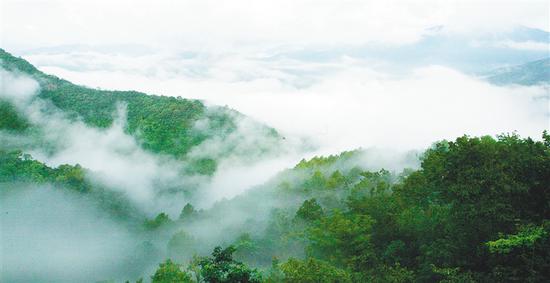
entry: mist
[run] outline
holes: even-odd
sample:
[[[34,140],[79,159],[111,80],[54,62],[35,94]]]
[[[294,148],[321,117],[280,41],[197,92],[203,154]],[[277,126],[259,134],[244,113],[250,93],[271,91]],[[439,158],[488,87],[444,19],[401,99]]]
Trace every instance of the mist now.
[[[9,191],[4,183],[0,200],[1,207],[0,223],[2,227],[0,231],[1,244],[1,282],[95,282],[100,280],[113,279],[121,281],[141,274],[141,269],[148,263],[146,258],[134,258],[139,252],[141,242],[138,235],[126,229],[123,224],[113,221],[111,216],[99,210],[87,199],[79,195],[68,193],[61,188],[47,186],[20,185],[14,190]]]
[[[204,66],[206,75],[198,79],[183,73],[155,72],[147,75],[118,69],[108,69],[100,72],[86,70],[72,71],[58,67],[44,67],[43,69],[86,85],[108,89],[124,89],[133,88],[152,93],[202,99],[215,104],[229,106],[253,118],[272,126],[286,136],[308,140],[318,147],[320,153],[332,153],[359,147],[385,147],[390,150],[405,150],[426,148],[436,140],[451,139],[465,134],[470,135],[496,134],[512,132],[537,138],[544,129],[548,128],[548,86],[495,86],[475,76],[461,72],[449,67],[431,65],[411,69],[402,75],[382,70],[366,61],[349,57],[343,57],[328,63],[281,59],[271,60],[228,55],[213,66],[196,59],[194,63],[180,62],[178,70],[193,68],[197,64]],[[141,62],[154,69],[162,62],[149,59]],[[94,53],[94,61],[109,60],[113,57]]]
[[[154,200],[156,185],[161,186],[163,182],[181,182],[178,173],[182,165],[178,165],[175,160],[161,156],[155,156],[141,149],[135,139],[124,132],[126,121],[126,109],[124,104],[118,105],[117,112],[112,114],[115,118],[112,126],[106,129],[100,129],[87,126],[84,122],[79,120],[73,121],[47,101],[34,97],[38,92],[38,86],[37,82],[28,77],[3,71],[2,97],[15,102],[21,112],[34,124],[39,126],[44,134],[43,138],[47,144],[55,144],[54,152],[46,151],[42,148],[31,148],[29,152],[37,159],[42,161],[52,167],[56,167],[63,164],[79,164],[92,172],[89,177],[112,188],[123,192],[147,211],[153,211],[151,204]]]
[[[183,205],[191,201],[198,207],[209,208],[218,201],[231,198],[266,181],[280,170],[297,162],[292,147],[267,158],[260,152],[279,145],[257,133],[267,130],[245,117],[236,117],[236,130],[224,139],[207,140],[189,153],[190,157],[213,157],[221,161],[218,170],[211,178],[184,174],[185,162],[169,156],[153,154],[142,149],[135,138],[125,133],[126,104],[118,104],[111,127],[103,129],[91,127],[79,119],[72,119],[49,102],[38,97],[40,89],[36,80],[22,74],[0,70],[2,74],[1,98],[12,102],[20,113],[41,130],[40,142],[32,141],[32,136],[1,131],[0,136],[4,148],[22,148],[36,159],[52,167],[68,164],[78,164],[86,168],[86,178],[111,190],[122,193],[140,211],[151,218],[162,211],[177,219]],[[2,279],[11,282],[95,282],[101,280],[123,280],[147,277],[158,262],[167,256],[167,242],[178,226],[153,234],[119,220],[103,210],[89,197],[56,186],[0,183],[2,207],[1,221],[2,233]],[[189,258],[195,253],[206,254],[217,244],[233,240],[242,222],[226,221],[222,227],[209,219],[187,229],[195,235],[211,234],[216,236],[206,237],[191,250],[181,255]],[[181,191],[172,191],[177,186],[194,186],[198,193],[195,197],[188,197]],[[234,219],[246,213],[233,206],[233,213],[225,216]],[[208,130],[207,121],[199,120],[195,126],[198,130]],[[227,228],[234,223],[233,234],[225,235],[217,232]],[[254,143],[263,143],[256,153],[249,151]],[[44,144],[53,146],[44,148]]]
[[[168,112],[166,124],[151,113],[144,113],[158,120],[143,127],[182,125],[185,138],[167,145],[182,145],[181,155],[148,147],[138,128],[130,134],[128,109],[136,109],[118,101],[112,114],[112,124],[103,128],[93,126],[77,115],[62,110],[39,94],[46,78],[0,69],[0,100],[8,101],[31,126],[20,132],[0,128],[0,151],[22,150],[21,161],[37,160],[54,169],[64,165],[80,165],[91,192],[73,192],[56,179],[33,184],[16,182],[7,171],[5,183],[0,180],[0,282],[82,282],[144,280],[148,282],[160,262],[169,258],[186,265],[193,256],[208,256],[214,247],[233,245],[244,235],[266,250],[259,257],[239,258],[254,267],[269,268],[273,258],[306,258],[305,224],[296,215],[306,200],[313,200],[328,216],[332,211],[349,209],[350,195],[371,194],[376,189],[390,196],[393,186],[421,167],[424,152],[439,141],[468,136],[514,134],[540,141],[543,130],[550,130],[550,82],[522,86],[514,83],[492,84],[488,79],[493,72],[549,57],[548,1],[434,1],[335,1],[285,0],[276,2],[241,0],[226,2],[210,1],[129,1],[7,0],[2,2],[0,47],[30,62],[41,71],[82,86],[100,90],[133,90],[155,95],[199,100],[207,107],[178,108],[180,116]],[[131,216],[101,206],[110,201],[132,209]],[[380,273],[405,267],[397,262]],[[157,97],[142,104],[158,103]],[[163,131],[154,138],[167,138]]]
[[[190,188],[208,193],[197,195],[195,201],[199,207],[206,207],[216,201],[225,198],[230,198],[254,186],[262,183],[277,172],[296,163],[300,141],[289,139],[281,150],[274,151],[272,155],[265,155],[264,151],[268,152],[282,146],[271,139],[263,138],[269,134],[265,128],[249,118],[231,114],[236,121],[236,130],[224,138],[214,137],[203,142],[188,154],[188,158],[214,158],[219,161],[220,167],[212,178],[186,175],[185,171],[186,161],[179,160],[167,155],[153,154],[142,149],[136,139],[125,132],[126,122],[126,105],[122,103],[118,105],[116,112],[112,113],[114,120],[110,127],[103,129],[90,127],[80,120],[72,120],[48,102],[35,96],[39,92],[38,82],[24,75],[16,74],[2,70],[3,75],[1,97],[13,102],[30,122],[40,127],[45,144],[54,145],[54,150],[47,150],[43,148],[26,144],[26,137],[18,137],[8,133],[1,133],[2,140],[12,144],[26,147],[33,157],[53,167],[65,164],[79,164],[89,170],[88,178],[115,190],[120,191],[150,215],[155,215],[160,209],[176,217],[184,204],[190,201],[182,192],[164,194],[162,190],[171,191],[175,188]],[[197,131],[208,131],[208,120],[198,120],[194,126]],[[226,178],[234,178],[242,181],[228,183]],[[250,172],[257,172],[250,179]],[[254,147],[257,151],[251,152]]]
[[[89,134],[95,138],[78,135],[81,139],[72,143],[75,147],[68,147],[65,154],[48,160],[56,163],[79,163],[90,169],[114,173],[105,179],[120,187],[130,169],[143,179],[133,179],[123,186],[137,191],[133,198],[151,200],[153,178],[176,184],[192,183],[206,193],[191,201],[203,209],[222,199],[231,198],[266,181],[280,171],[291,167],[303,158],[333,154],[352,149],[361,148],[379,152],[378,156],[387,156],[378,164],[387,164],[398,171],[411,166],[407,163],[399,164],[390,160],[401,160],[411,151],[422,151],[438,140],[451,139],[464,135],[494,135],[513,132],[539,140],[541,131],[548,128],[548,86],[495,86],[478,77],[449,67],[432,65],[410,69],[403,73],[395,73],[369,61],[347,56],[323,62],[284,58],[273,59],[235,54],[220,55],[215,58],[200,56],[181,57],[175,54],[160,53],[151,57],[148,53],[136,55],[113,54],[85,52],[89,65],[81,58],[77,67],[64,67],[75,55],[77,59],[83,54],[77,51],[68,55],[38,55],[29,59],[45,65],[42,70],[84,85],[106,89],[135,89],[149,93],[199,99],[213,105],[224,105],[237,110],[251,118],[273,127],[285,138],[278,155],[262,159],[257,152],[247,152],[252,145],[259,144],[261,148],[275,147],[258,138],[260,129],[246,119],[239,119],[239,130],[224,138],[207,140],[190,152],[189,156],[199,157],[212,156],[220,159],[219,169],[210,180],[178,177],[178,165],[169,159],[149,156],[137,147],[133,139],[122,132],[124,125],[124,109],[112,115],[119,117],[110,129],[99,134],[94,130]],[[83,156],[107,157],[106,152],[80,156],[76,152],[89,152],[86,146],[88,140],[100,140],[104,145],[89,150],[106,150],[111,155],[119,157],[108,168],[93,160],[79,161]],[[186,201],[168,198],[171,215],[176,215]],[[198,121],[194,128],[201,131],[208,127],[207,121]],[[235,156],[221,156],[231,148]],[[122,147],[127,147],[120,150],[109,146]],[[113,144],[115,140],[126,141]]]

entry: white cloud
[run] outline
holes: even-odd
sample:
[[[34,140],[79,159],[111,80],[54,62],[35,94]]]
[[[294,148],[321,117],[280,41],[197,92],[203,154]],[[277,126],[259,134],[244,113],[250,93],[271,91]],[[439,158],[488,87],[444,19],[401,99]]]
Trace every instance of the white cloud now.
[[[273,1],[251,0],[217,1],[213,0],[155,1],[1,0],[0,47],[24,56],[42,70],[79,84],[107,89],[132,89],[149,93],[202,99],[218,105],[226,105],[279,130],[285,137],[284,154],[262,159],[222,156],[228,146],[246,157],[248,147],[257,143],[270,147],[267,140],[256,139],[258,128],[244,120],[228,138],[209,140],[190,153],[196,156],[206,153],[219,156],[218,170],[211,179],[178,175],[184,164],[143,151],[134,139],[124,132],[124,111],[120,111],[114,125],[107,129],[92,128],[79,121],[70,123],[61,113],[45,114],[40,111],[41,103],[28,103],[39,87],[33,80],[1,71],[0,98],[15,100],[32,120],[45,128],[48,140],[60,148],[53,156],[36,151],[32,154],[51,165],[78,163],[94,172],[92,177],[124,192],[150,214],[165,211],[174,216],[188,199],[170,194],[157,195],[157,184],[198,184],[199,196],[192,200],[199,207],[206,207],[223,198],[230,198],[264,182],[279,171],[315,154],[331,154],[360,147],[368,148],[362,164],[372,170],[387,168],[398,171],[406,166],[417,167],[416,149],[424,149],[437,139],[453,139],[464,134],[482,135],[516,131],[521,135],[538,138],[543,130],[549,128],[549,87],[495,86],[447,67],[428,65],[401,73],[388,72],[383,58],[364,60],[345,55],[348,47],[375,45],[380,48],[408,45],[433,32],[465,38],[485,39],[485,34],[509,30],[518,25],[548,30],[549,4],[547,0],[420,1],[288,0]],[[12,213],[27,213],[11,219],[2,213],[2,223],[16,228],[3,235],[11,245],[8,270],[18,270],[26,264],[27,255],[33,255],[32,273],[79,280],[81,275],[89,278],[95,274],[63,274],[67,266],[79,272],[86,265],[102,269],[104,261],[118,257],[131,249],[126,232],[97,217],[96,212],[79,200],[66,202],[58,193],[41,190],[38,194],[10,197],[2,207]],[[263,199],[262,206],[248,205],[246,198],[242,205],[214,210],[213,225],[195,224],[204,246],[225,240],[251,217],[261,223],[275,199]],[[548,44],[534,41],[516,41],[495,37],[486,44],[521,50],[547,50]],[[329,59],[305,58],[313,51],[336,50]],[[304,139],[315,145],[315,152],[300,147]],[[293,52],[308,54],[304,58],[284,57]],[[92,223],[94,227],[73,221],[75,217]],[[88,249],[83,255],[73,252],[83,246]],[[396,58],[405,58],[411,54],[397,54]],[[195,127],[205,126],[201,120]]]
[[[198,176],[188,176],[185,172],[186,162],[168,156],[150,153],[141,148],[135,138],[125,132],[126,116],[126,108],[124,104],[119,105],[112,125],[104,129],[94,128],[79,120],[73,121],[68,119],[65,114],[52,108],[45,100],[35,98],[39,89],[36,81],[22,74],[16,74],[0,69],[2,84],[0,88],[0,98],[18,102],[18,109],[34,124],[42,128],[43,138],[40,142],[55,145],[55,150],[51,152],[39,147],[26,150],[35,158],[53,167],[65,164],[79,164],[90,171],[89,177],[115,190],[123,192],[131,200],[151,216],[161,211],[177,215],[184,204],[192,199],[200,202],[200,207],[208,206],[219,199],[231,197],[265,181],[277,172],[294,164],[298,159],[299,141],[289,139],[282,141],[276,138],[270,137],[270,129],[248,118],[223,109],[216,108],[210,109],[219,115],[221,110],[230,116],[236,128],[222,138],[220,133],[213,133],[213,137],[193,148],[187,157],[196,158],[214,158],[218,163],[219,167],[212,179]],[[22,138],[17,141],[10,135],[0,133],[5,141],[22,145],[28,142]],[[186,196],[181,191],[175,195],[174,190],[185,188],[190,189],[197,188],[195,196]],[[206,119],[197,121],[196,127],[203,127],[202,131],[211,130]]]
[[[20,76],[12,73],[0,68],[0,98],[4,99],[8,99],[13,102],[17,105],[20,106],[24,105],[29,102],[30,99],[38,93],[39,88],[39,84],[34,80],[28,77],[24,76]]]
[[[31,106],[33,121],[45,128],[46,140],[53,141],[59,146],[59,150],[52,155],[34,151],[32,155],[54,167],[63,164],[79,164],[92,171],[92,175],[98,180],[114,189],[124,191],[128,197],[146,208],[146,211],[153,211],[157,208],[151,207],[155,197],[155,189],[160,188],[170,182],[174,184],[181,184],[185,181],[178,174],[178,170],[181,170],[182,165],[167,157],[155,156],[141,149],[135,139],[123,131],[126,123],[125,108],[119,108],[118,116],[112,126],[106,129],[98,129],[92,128],[79,121],[69,122],[61,116],[44,114]]]
[[[370,63],[346,57],[326,63],[302,62],[285,59],[275,60],[263,60],[239,56],[232,58],[222,58],[206,68],[206,76],[199,79],[181,74],[152,76],[115,70],[105,71],[76,72],[58,68],[43,68],[70,80],[87,85],[118,89],[136,89],[147,92],[204,99],[219,105],[227,105],[280,130],[284,135],[304,137],[314,141],[326,151],[332,153],[357,147],[381,146],[393,148],[408,149],[424,148],[439,139],[456,137],[465,134],[475,135],[494,134],[516,131],[523,135],[539,137],[542,130],[548,127],[548,110],[545,104],[548,100],[548,89],[541,87],[499,87],[442,66],[428,66],[397,76],[370,69]],[[160,65],[151,60],[144,68]],[[182,64],[178,70],[185,69],[187,64]],[[296,82],[309,81],[305,86]]]
[[[492,0],[476,1],[418,1],[396,0],[380,1],[332,0],[328,1],[294,0],[270,1],[245,0],[223,1],[206,0],[172,1],[168,0],[154,1],[126,1],[22,0],[3,0],[2,5],[2,45],[14,49],[23,49],[70,44],[106,45],[111,44],[141,44],[176,50],[199,50],[243,52],[261,49],[268,50],[294,47],[358,45],[371,43],[392,45],[412,43],[422,37],[430,27],[444,25],[448,31],[467,32],[486,30],[502,30],[518,24],[548,30],[548,2],[543,0],[517,1],[496,1]]]
[[[36,158],[54,167],[64,164],[79,164],[85,168],[91,170],[92,177],[111,188],[126,193],[127,197],[142,206],[146,212],[154,212],[159,207],[155,207],[155,190],[169,183],[175,186],[186,182],[178,173],[184,167],[182,163],[165,156],[157,156],[143,150],[132,136],[125,134],[126,110],[124,105],[119,105],[118,113],[112,113],[117,116],[112,126],[105,129],[91,128],[81,121],[71,121],[62,113],[54,109],[47,103],[40,99],[30,99],[38,93],[38,82],[24,75],[14,74],[0,69],[2,76],[2,85],[0,89],[0,98],[16,102],[19,109],[30,122],[41,127],[44,136],[41,142],[54,144],[57,149],[53,152],[43,152],[43,148],[32,149],[30,153]]]
[[[365,60],[346,56],[345,47],[373,44],[384,47],[409,44],[436,30],[442,34],[475,35],[507,31],[518,24],[548,30],[548,1],[317,1],[305,0],[261,1],[244,0],[226,1],[72,1],[4,0],[2,4],[2,46],[21,51],[60,45],[65,47],[27,52],[25,58],[43,70],[79,84],[108,89],[133,89],[155,94],[204,99],[209,103],[227,105],[280,130],[289,139],[306,138],[319,146],[319,153],[334,153],[359,147],[380,147],[404,150],[423,148],[437,140],[467,134],[478,135],[517,131],[521,134],[536,137],[548,126],[548,90],[540,87],[497,87],[446,67],[428,65],[405,73],[388,73],[383,58]],[[345,50],[323,60],[299,58],[284,55],[297,51],[307,54],[312,50]],[[112,130],[90,133],[82,139],[96,139],[108,148],[114,136],[125,144],[125,137],[114,135],[120,131]],[[130,164],[113,162],[108,168],[114,172],[121,168],[134,168],[137,175],[144,176],[155,171],[146,164],[138,165],[128,157]],[[504,41],[505,47],[526,50],[541,50],[545,44],[538,42]],[[76,160],[82,157],[71,153],[72,159],[60,159],[55,162],[78,162],[86,166],[103,170],[93,159]],[[230,177],[216,174],[211,187],[218,187]],[[74,139],[78,147],[66,150],[87,151],[86,141]],[[215,147],[224,141],[210,141]],[[228,187],[224,193],[240,190]],[[130,155],[141,155],[138,150]]]
[[[550,2],[543,0],[484,0],[480,1],[472,0],[453,0],[444,2],[448,3],[445,10],[446,14],[444,24],[450,31],[466,33],[476,32],[479,33],[504,31],[512,29],[515,26],[520,25],[548,31],[550,27],[549,25],[550,13]]]
[[[8,194],[4,190],[0,203],[2,210],[0,217],[0,237],[2,241],[0,248],[2,259],[0,263],[0,281],[5,282],[93,282],[109,279],[120,281],[139,276],[149,263],[147,258],[138,258],[141,240],[122,225],[81,196],[70,194],[62,190],[45,186],[33,188],[19,186]]]
[[[516,41],[504,41],[500,42],[497,42],[496,45],[500,47],[513,48],[513,49],[526,50],[545,51],[550,52],[550,44],[546,43],[531,41],[518,42]]]

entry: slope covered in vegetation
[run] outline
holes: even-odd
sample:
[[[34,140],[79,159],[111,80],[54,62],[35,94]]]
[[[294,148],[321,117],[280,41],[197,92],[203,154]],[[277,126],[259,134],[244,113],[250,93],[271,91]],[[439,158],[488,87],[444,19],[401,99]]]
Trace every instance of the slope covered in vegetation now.
[[[111,91],[94,89],[73,84],[65,80],[43,73],[23,59],[15,57],[0,48],[0,67],[7,71],[25,74],[37,80],[40,85],[40,91],[38,97],[49,101],[56,107],[64,112],[73,119],[81,119],[88,125],[100,128],[106,128],[112,125],[114,119],[113,114],[116,110],[118,104],[126,105],[127,115],[127,126],[125,130],[139,141],[143,148],[152,152],[172,155],[178,158],[182,158],[195,146],[210,138],[217,137],[222,139],[236,130],[240,119],[245,118],[237,112],[227,108],[217,107],[207,107],[201,101],[172,97],[149,95],[134,91]],[[24,118],[13,109],[6,100],[0,100],[0,129],[11,129],[20,130],[27,127]],[[258,128],[263,128],[258,134],[276,141],[279,137],[275,130],[258,124]],[[195,129],[195,124],[199,121],[207,124],[207,128]]]
[[[0,150],[0,195],[5,196],[14,190],[18,190],[23,187],[30,186],[51,186],[59,189],[62,188],[66,192],[81,195],[117,219],[133,225],[144,220],[146,216],[123,195],[103,187],[99,184],[92,182],[86,175],[86,169],[78,165],[69,165],[65,164],[55,168],[50,167],[32,158],[29,154],[25,154],[20,151],[10,151]]]
[[[550,187],[550,137],[544,133],[544,141],[538,142],[513,135],[473,138],[465,136],[450,142],[445,141],[437,143],[423,155],[421,169],[397,176],[385,170],[377,172],[364,171],[358,165],[342,171],[330,166],[339,160],[349,160],[352,151],[339,156],[319,157],[301,163],[293,169],[281,175],[271,184],[234,201],[234,206],[253,206],[258,199],[278,199],[264,202],[256,206],[268,206],[274,203],[264,228],[258,231],[253,216],[249,215],[232,245],[236,250],[231,249],[226,252],[247,263],[262,269],[264,282],[544,282],[550,278]],[[191,227],[201,222],[205,225],[214,218],[231,213],[231,203],[217,205],[210,211],[198,212],[188,208],[182,214],[179,229],[168,248],[173,251],[172,258],[182,262],[177,271],[189,274],[189,278],[200,278],[213,271],[204,267],[188,264],[182,255],[194,249],[194,243],[200,242],[201,238],[193,238]],[[215,269],[228,276],[237,271]],[[212,281],[202,277],[207,282],[246,282],[229,280]]]
[[[137,141],[138,146],[154,157],[169,156],[171,160],[156,168],[158,160],[143,154],[132,160],[154,164],[133,172],[165,171],[189,160],[194,150],[214,140],[225,146],[222,153],[209,158],[207,150],[189,165],[184,175],[176,169],[165,184],[152,177],[150,196],[144,202],[156,205],[153,215],[145,212],[132,201],[128,192],[137,194],[139,182],[132,182],[123,189],[96,181],[90,169],[74,164],[53,165],[33,159],[21,144],[28,143],[47,152],[63,145],[42,138],[51,134],[10,99],[0,99],[0,133],[8,141],[19,139],[19,143],[0,143],[0,201],[9,200],[8,195],[30,185],[32,190],[44,190],[49,186],[80,197],[105,212],[121,226],[127,226],[132,236],[125,239],[139,251],[125,255],[127,269],[117,270],[125,279],[164,282],[543,282],[550,280],[550,137],[545,131],[542,141],[511,135],[475,137],[464,136],[452,141],[440,141],[422,154],[420,168],[393,172],[387,170],[369,171],[366,165],[368,157],[361,149],[325,157],[321,156],[302,161],[259,186],[231,199],[219,201],[207,209],[196,209],[193,203],[176,203],[182,200],[195,200],[182,193],[184,185],[194,186],[205,180],[193,174],[208,175],[216,171],[216,159],[234,150],[249,156],[275,149],[279,137],[273,129],[259,125],[245,134],[261,136],[260,142],[244,142],[245,135],[232,136],[239,128],[240,115],[231,110],[206,106],[200,101],[148,95],[131,91],[108,91],[86,88],[43,73],[24,60],[14,57],[2,50],[0,56],[2,69],[27,75],[40,84],[39,93],[33,99],[43,102],[41,111],[60,112],[80,130],[89,128],[107,130],[117,123],[114,113],[121,104],[126,106],[127,115],[123,131]],[[130,142],[128,147],[115,147],[116,157],[103,163],[129,157],[137,151]],[[178,216],[168,213],[169,205],[183,208]],[[114,144],[128,142],[115,135]],[[109,275],[95,274],[102,279],[111,279]],[[10,273],[7,278],[25,278]],[[161,196],[170,201],[156,202]],[[17,216],[2,214],[3,219]],[[240,181],[227,177],[226,182]]]

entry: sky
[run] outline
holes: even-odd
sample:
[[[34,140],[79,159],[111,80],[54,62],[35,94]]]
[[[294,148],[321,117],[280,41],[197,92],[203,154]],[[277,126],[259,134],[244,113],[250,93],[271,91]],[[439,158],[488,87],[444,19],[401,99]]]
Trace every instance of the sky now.
[[[512,132],[537,137],[548,127],[548,87],[492,86],[481,79],[479,74],[500,67],[509,66],[547,57],[549,50],[548,33],[550,21],[548,1],[286,1],[57,1],[2,0],[1,47],[28,60],[44,71],[80,84],[107,89],[134,89],[150,93],[201,99],[211,104],[226,105],[269,125],[288,136],[309,140],[318,146],[320,153],[332,153],[358,147],[385,147],[397,150],[421,149],[440,139],[451,139],[465,134],[478,135]]]
[[[301,0],[265,1],[249,0],[220,1],[208,0],[174,1],[135,1],[23,0],[2,0],[2,45],[12,49],[22,49],[72,44],[104,45],[109,44],[139,44],[178,50],[183,46],[193,49],[222,50],[236,47],[241,50],[282,48],[289,47],[360,45],[367,43],[387,45],[409,44],[419,40],[431,27],[444,26],[447,31],[462,33],[505,30],[517,25],[548,30],[549,1],[530,0],[432,1],[367,1],[341,0],[323,1]]]

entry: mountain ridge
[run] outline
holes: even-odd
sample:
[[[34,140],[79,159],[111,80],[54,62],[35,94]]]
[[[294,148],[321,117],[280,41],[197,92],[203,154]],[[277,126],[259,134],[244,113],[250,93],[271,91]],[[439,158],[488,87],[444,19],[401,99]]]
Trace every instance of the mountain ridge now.
[[[74,119],[82,119],[87,125],[98,128],[109,128],[113,123],[114,119],[113,114],[116,110],[118,104],[125,103],[127,111],[127,124],[124,130],[138,141],[142,148],[153,153],[167,154],[179,159],[184,159],[192,149],[207,140],[214,138],[223,139],[232,134],[238,132],[239,122],[248,118],[236,111],[226,107],[206,106],[202,101],[184,98],[153,95],[135,91],[99,90],[73,84],[66,80],[42,72],[24,59],[13,56],[4,50],[0,48],[0,67],[8,71],[21,73],[36,79],[40,85],[39,98],[45,99]],[[0,99],[0,113],[2,117],[0,121],[0,129],[9,130],[22,130],[30,126],[14,109],[6,99]],[[264,137],[276,144],[280,138],[276,130],[260,123],[251,121]],[[215,169],[215,157],[196,160],[198,165],[204,165],[197,172],[212,174]],[[251,151],[263,153],[271,150],[259,143]],[[207,128],[196,129],[195,124],[200,121],[206,121]],[[229,146],[230,151],[236,151],[238,144]]]
[[[534,85],[550,84],[550,57],[542,59],[508,67],[499,68],[484,74],[483,77],[490,82],[497,85],[509,85],[513,84],[529,86]]]

